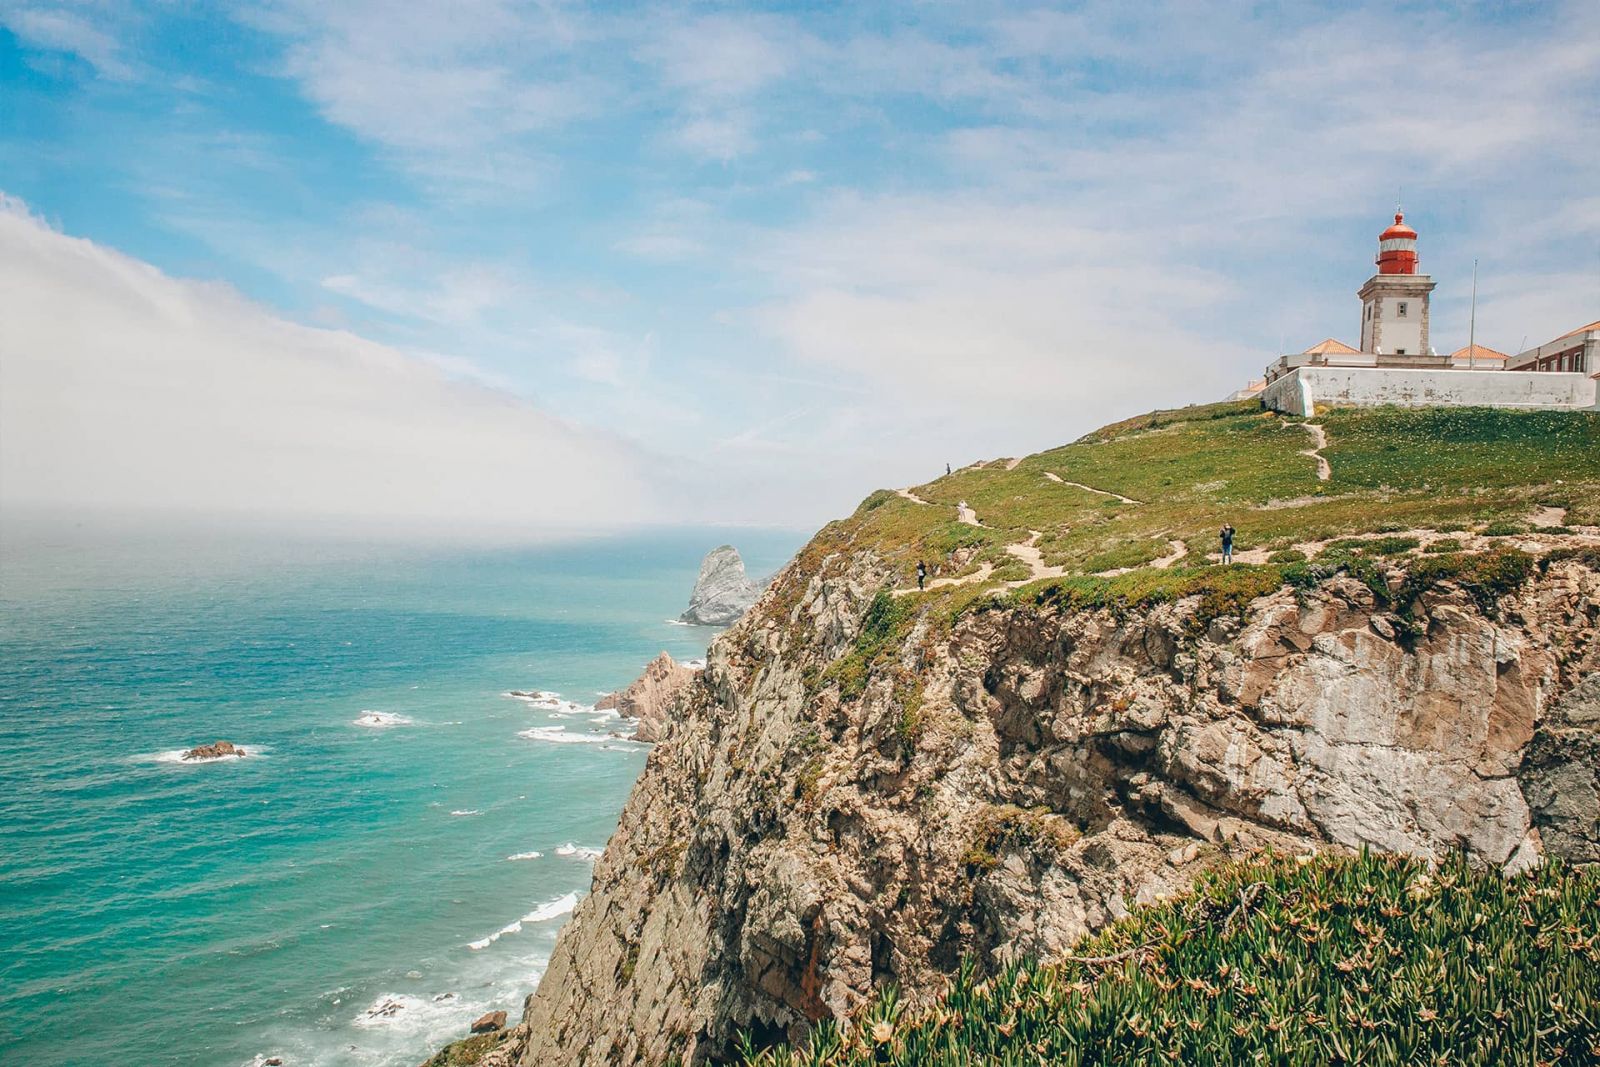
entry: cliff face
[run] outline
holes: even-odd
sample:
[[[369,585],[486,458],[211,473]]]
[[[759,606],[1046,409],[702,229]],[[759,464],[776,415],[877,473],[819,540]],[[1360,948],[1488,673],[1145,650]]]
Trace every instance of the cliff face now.
[[[522,1065],[696,1062],[729,1054],[740,1032],[797,1039],[815,1019],[847,1014],[883,982],[927,995],[967,956],[989,967],[1015,954],[1053,955],[1137,903],[1186,888],[1200,867],[1267,844],[1290,850],[1373,847],[1435,857],[1462,848],[1484,863],[1522,865],[1546,853],[1599,861],[1600,576],[1580,559],[1553,560],[1498,599],[1445,581],[1386,609],[1368,586],[1345,576],[1256,597],[1229,615],[1197,596],[1137,611],[1085,610],[1002,602],[913,617],[907,631],[882,640],[890,565],[869,550],[796,560],[744,621],[718,639],[665,729],[526,1014]]]

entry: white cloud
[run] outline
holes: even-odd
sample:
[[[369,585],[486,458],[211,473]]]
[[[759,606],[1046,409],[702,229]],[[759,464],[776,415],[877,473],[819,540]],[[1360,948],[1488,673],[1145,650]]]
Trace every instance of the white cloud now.
[[[819,200],[819,209],[783,229],[752,236],[739,261],[769,278],[779,294],[759,315],[770,336],[805,361],[895,389],[914,406],[885,406],[879,417],[906,437],[941,432],[917,422],[928,411],[949,415],[974,442],[1059,439],[1111,417],[1163,404],[1212,399],[1258,372],[1279,340],[1306,345],[1356,318],[1353,290],[1369,268],[1370,246],[1329,241],[1329,232],[1362,218],[1375,236],[1396,183],[1441,214],[1466,195],[1517,227],[1551,216],[1552,205],[1516,196],[1530,185],[1568,193],[1576,213],[1559,215],[1568,238],[1587,229],[1597,123],[1589,102],[1600,83],[1600,53],[1572,42],[1590,39],[1596,18],[1575,10],[1563,34],[1438,33],[1407,53],[1405,92],[1393,86],[1393,51],[1370,42],[1408,39],[1428,20],[1363,11],[1308,26],[1230,25],[1237,60],[1225,78],[1189,70],[1195,40],[1214,50],[1219,28],[1178,22],[1140,41],[1143,56],[1169,56],[1184,90],[1152,90],[1147,69],[1123,86],[1082,89],[1070,76],[1020,71],[1013,60],[1033,49],[1066,68],[1103,46],[1110,62],[1138,59],[1101,11],[1001,21],[994,34],[961,48],[921,41],[878,70],[881,85],[916,85],[923,95],[970,93],[996,103],[993,119],[944,132],[945,159],[964,180],[947,191],[915,188]],[[1499,268],[1539,279],[1535,285],[1490,290],[1479,316],[1538,324],[1593,302],[1577,271],[1552,271],[1513,240],[1482,240],[1502,256]],[[1486,218],[1425,234],[1425,250],[1443,269],[1438,303],[1447,311],[1467,281],[1448,274],[1460,248],[1501,229]],[[1329,262],[1349,262],[1350,290],[1319,287]],[[1097,126],[1105,121],[1125,127],[1113,137]],[[871,54],[871,39],[845,51]]]
[[[572,49],[588,34],[587,20],[554,3],[529,5],[499,0],[465,0],[447,5],[399,5],[380,0],[345,0],[335,5],[308,0],[273,0],[241,11],[239,17],[281,36],[287,43],[281,69],[328,120],[390,150],[399,161],[452,199],[524,193],[538,184],[552,163],[532,136],[601,112],[613,94],[611,84],[572,59]]]
[[[115,37],[81,13],[58,7],[7,5],[0,8],[0,22],[26,44],[35,48],[72,54],[93,66],[101,76],[118,81],[131,80],[135,75],[134,67],[125,58],[121,47]]]
[[[423,525],[458,532],[537,532],[656,518],[638,456],[596,432],[581,431],[506,394],[448,376],[431,363],[346,333],[291,324],[217,285],[179,280],[104,247],[51,230],[15,200],[0,201],[0,289],[9,294],[0,326],[0,494],[5,504],[217,513],[402,526]]]

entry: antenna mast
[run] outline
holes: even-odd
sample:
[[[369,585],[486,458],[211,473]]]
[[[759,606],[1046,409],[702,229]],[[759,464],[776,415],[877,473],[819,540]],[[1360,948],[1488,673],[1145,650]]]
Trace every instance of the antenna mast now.
[[[1478,261],[1475,257],[1473,264],[1473,272],[1470,319],[1469,324],[1469,369],[1475,369],[1475,311],[1477,280]]]

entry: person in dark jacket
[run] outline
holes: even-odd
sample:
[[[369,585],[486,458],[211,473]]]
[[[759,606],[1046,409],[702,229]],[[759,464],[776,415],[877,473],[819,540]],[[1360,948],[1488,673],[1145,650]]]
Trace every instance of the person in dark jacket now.
[[[927,569],[925,563],[919,560],[916,566],[917,586],[919,590],[925,589],[925,584],[927,573]]]
[[[1220,531],[1220,535],[1222,551],[1222,563],[1231,564],[1232,560],[1235,529],[1231,524],[1224,524]]]

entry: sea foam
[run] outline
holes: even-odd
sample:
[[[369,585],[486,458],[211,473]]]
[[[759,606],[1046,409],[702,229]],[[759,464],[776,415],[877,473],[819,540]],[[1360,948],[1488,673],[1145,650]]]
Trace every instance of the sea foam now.
[[[254,759],[266,757],[268,751],[265,747],[256,745],[239,745],[246,755],[225,755],[193,759],[184,759],[184,753],[191,749],[178,749],[146,754],[133,757],[134,762],[152,762],[185,766],[194,766],[235,761],[246,758]]]
[[[575,857],[592,860],[599,858],[602,854],[602,849],[584,846],[579,846],[571,842],[569,842],[554,849],[555,854],[561,856]]]
[[[413,724],[413,719],[397,713],[371,710],[363,710],[356,719],[351,724],[370,728],[382,729]]]
[[[561,726],[549,726],[547,727],[536,727],[518,732],[517,736],[531,740],[560,744],[601,744],[615,740],[611,735],[595,733],[571,733]]]
[[[574,910],[580,898],[580,894],[574,891],[540,905],[518,919],[510,923],[484,938],[468,943],[468,947],[474,951],[481,951],[507,935],[520,933],[526,924],[545,922],[567,914]]]

